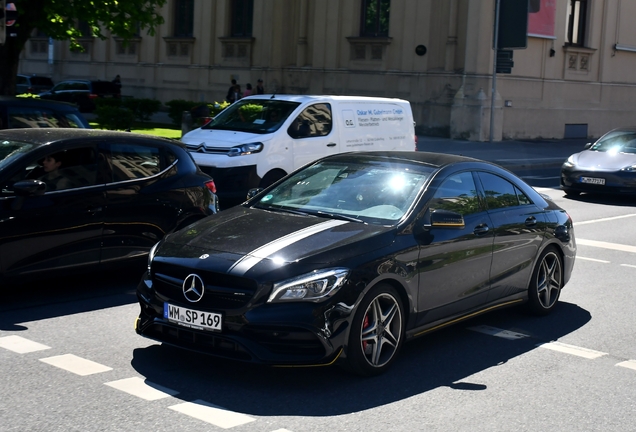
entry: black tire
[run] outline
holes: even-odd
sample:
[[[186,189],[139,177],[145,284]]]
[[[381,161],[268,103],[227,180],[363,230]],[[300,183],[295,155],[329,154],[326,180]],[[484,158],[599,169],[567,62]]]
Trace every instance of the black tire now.
[[[372,289],[364,298],[359,305],[355,314],[350,332],[347,349],[347,363],[345,367],[354,373],[365,376],[372,376],[381,374],[389,368],[395,359],[404,341],[404,329],[405,321],[402,300],[394,288],[386,284],[380,284]]]
[[[284,171],[280,170],[276,170],[267,173],[260,182],[259,187],[263,188],[267,188],[268,187],[282,178],[287,174]]]
[[[527,308],[532,314],[539,315],[547,315],[555,308],[559,298],[563,284],[563,262],[561,256],[554,247],[550,247],[542,252],[533,272],[530,284],[528,288],[528,299]]]

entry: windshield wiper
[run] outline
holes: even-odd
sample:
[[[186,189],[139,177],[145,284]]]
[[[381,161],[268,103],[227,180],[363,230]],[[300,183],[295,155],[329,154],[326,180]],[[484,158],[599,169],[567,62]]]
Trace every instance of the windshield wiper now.
[[[293,214],[305,216],[314,216],[315,218],[315,215],[301,211],[287,208],[277,207],[273,207],[269,206],[267,207],[259,205],[254,205],[254,208],[271,211],[276,212],[280,212]]]
[[[360,223],[364,223],[364,221],[360,219],[354,217],[341,214],[325,212],[323,211],[318,211],[314,213],[311,214],[315,214],[323,217],[327,217],[335,219],[343,220]]]

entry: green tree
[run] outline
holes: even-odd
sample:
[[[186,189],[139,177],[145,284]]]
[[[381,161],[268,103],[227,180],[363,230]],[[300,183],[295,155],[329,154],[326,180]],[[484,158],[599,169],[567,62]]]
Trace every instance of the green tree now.
[[[146,30],[148,34],[153,35],[157,26],[165,22],[158,9],[163,6],[167,0],[7,0],[15,4],[18,15],[17,22],[10,29],[12,33],[16,33],[16,37],[7,37],[4,45],[0,45],[0,57],[2,64],[0,68],[0,95],[15,95],[15,83],[19,62],[19,57],[28,40],[36,29],[57,40],[69,40],[73,48],[78,48],[77,38],[83,36],[77,27],[80,22],[86,23],[92,32],[91,36],[106,39],[104,32],[120,37],[127,41],[137,34],[138,30]]]

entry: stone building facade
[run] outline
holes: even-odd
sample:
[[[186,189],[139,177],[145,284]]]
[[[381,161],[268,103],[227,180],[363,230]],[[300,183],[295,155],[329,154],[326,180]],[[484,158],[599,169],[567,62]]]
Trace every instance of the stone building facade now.
[[[68,42],[53,41],[50,47],[47,37],[32,37],[21,57],[20,72],[50,75],[55,81],[66,79],[111,79],[120,74],[124,95],[168,101],[174,99],[212,102],[223,100],[233,77],[242,87],[262,77],[267,92],[379,96],[405,98],[412,103],[418,133],[479,141],[533,138],[596,137],[611,128],[635,124],[636,95],[636,35],[629,21],[636,15],[636,0],[540,0],[540,12],[530,14],[527,49],[514,50],[514,67],[511,74],[493,74],[494,62],[493,38],[496,0],[169,0],[161,11],[166,21],[153,37],[142,32],[128,46],[115,36],[103,41],[89,37],[81,39],[85,52],[70,52]]]

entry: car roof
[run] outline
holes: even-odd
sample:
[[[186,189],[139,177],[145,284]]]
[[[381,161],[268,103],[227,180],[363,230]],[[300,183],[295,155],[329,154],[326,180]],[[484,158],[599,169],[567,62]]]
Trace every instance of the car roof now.
[[[369,97],[365,96],[351,96],[329,95],[303,95],[281,94],[262,94],[258,95],[253,95],[240,99],[249,99],[253,100],[260,99],[269,99],[283,101],[288,101],[302,103],[308,102],[331,101],[356,101],[368,103],[371,102],[408,102],[406,100],[395,98]]]
[[[361,162],[370,160],[400,162],[410,162],[423,163],[437,168],[461,162],[469,162],[473,163],[477,162],[484,163],[488,163],[481,160],[459,155],[438,153],[418,151],[369,151],[367,152],[355,152],[343,153],[330,156],[324,159],[337,161],[341,160],[348,161],[357,160]]]
[[[46,107],[54,109],[59,109],[77,111],[77,105],[66,102],[48,100],[37,98],[22,97],[6,96],[0,96],[0,105],[8,106],[11,105],[15,106],[19,105],[23,106]]]
[[[157,142],[169,145],[175,145],[181,147],[185,146],[178,141],[155,136],[118,131],[111,131],[94,129],[64,128],[26,128],[24,129],[14,129],[0,130],[0,140],[5,140],[7,139],[31,143],[38,146],[51,144],[51,143],[63,140],[89,139],[133,139],[139,141],[146,141]]]

